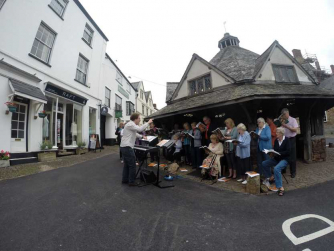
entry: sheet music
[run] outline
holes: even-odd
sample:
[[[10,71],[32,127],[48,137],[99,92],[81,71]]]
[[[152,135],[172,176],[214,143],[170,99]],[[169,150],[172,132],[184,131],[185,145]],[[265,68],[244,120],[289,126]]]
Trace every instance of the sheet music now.
[[[142,141],[145,141],[150,142],[157,138],[157,136],[147,136],[146,135],[147,139],[142,139]]]

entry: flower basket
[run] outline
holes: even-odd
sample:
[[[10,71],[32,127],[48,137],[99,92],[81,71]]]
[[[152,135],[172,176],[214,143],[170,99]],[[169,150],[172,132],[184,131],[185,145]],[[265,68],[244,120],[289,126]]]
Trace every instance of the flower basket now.
[[[38,115],[40,118],[44,118],[48,115],[45,113],[38,113]]]
[[[13,113],[16,113],[17,109],[17,107],[15,106],[11,106],[9,105],[7,106],[9,111]]]

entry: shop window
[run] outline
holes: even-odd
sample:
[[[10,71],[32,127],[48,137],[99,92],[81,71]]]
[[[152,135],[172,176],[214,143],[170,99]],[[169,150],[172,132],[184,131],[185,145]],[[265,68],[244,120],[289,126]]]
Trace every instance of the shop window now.
[[[118,111],[122,111],[122,98],[121,98],[117,95],[115,95],[115,110]]]
[[[89,109],[89,132],[90,136],[92,134],[96,134],[96,109],[90,108]]]
[[[87,23],[84,30],[83,38],[86,43],[91,46],[94,32]]]
[[[81,83],[85,85],[86,85],[87,78],[87,74],[89,61],[81,55],[79,55],[77,66],[77,68],[75,80],[76,80]]]
[[[68,3],[68,1],[66,0],[52,0],[49,6],[50,6],[55,13],[61,17],[63,17],[64,12],[66,7]]]
[[[50,60],[50,58],[51,52],[53,47],[56,34],[44,24],[43,23],[39,26],[32,48],[30,54],[31,55],[39,60],[48,64]]]

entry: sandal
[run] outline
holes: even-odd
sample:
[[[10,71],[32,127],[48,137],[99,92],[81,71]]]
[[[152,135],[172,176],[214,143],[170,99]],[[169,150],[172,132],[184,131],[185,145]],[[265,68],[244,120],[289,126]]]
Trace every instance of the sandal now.
[[[285,192],[284,190],[278,190],[277,192],[278,196],[283,196]]]

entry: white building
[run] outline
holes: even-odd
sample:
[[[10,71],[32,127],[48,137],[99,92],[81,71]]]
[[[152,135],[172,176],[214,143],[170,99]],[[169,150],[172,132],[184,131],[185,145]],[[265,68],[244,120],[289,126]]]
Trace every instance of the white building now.
[[[102,102],[105,106],[110,108],[105,116],[101,114],[101,138],[105,139],[104,144],[111,145],[115,143],[116,139],[115,131],[120,122],[127,122],[130,120],[130,116],[135,110],[136,91],[129,81],[108,54],[106,54],[105,59],[103,65],[102,75],[100,87],[100,92],[104,98]]]
[[[133,82],[132,84],[136,91],[136,105],[135,103],[137,113],[140,113],[141,121],[141,125],[146,117],[152,114],[157,110],[154,106],[153,99],[151,91],[145,91],[144,87],[144,83],[141,81],[137,82]]]
[[[121,72],[106,53],[106,48],[108,39],[84,8],[78,0],[40,0],[28,1],[12,0],[8,1],[0,0],[0,100],[2,104],[8,101],[14,102],[17,107],[17,113],[8,112],[8,108],[4,105],[0,105],[0,149],[14,153],[39,151],[41,142],[46,141],[52,142],[54,149],[75,149],[78,142],[89,142],[90,134],[99,134],[103,143],[107,143],[114,137],[115,125],[117,121],[114,107],[116,94],[122,98],[122,116],[117,119],[128,120],[126,109],[128,102],[135,103],[135,94],[129,82],[122,73],[122,83],[116,84],[116,80]],[[100,116],[100,110],[106,102],[106,86],[111,91],[109,99],[109,110],[107,116]],[[40,118],[37,114],[44,110],[47,114],[46,118]],[[105,120],[101,124],[100,117]]]

